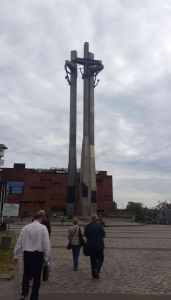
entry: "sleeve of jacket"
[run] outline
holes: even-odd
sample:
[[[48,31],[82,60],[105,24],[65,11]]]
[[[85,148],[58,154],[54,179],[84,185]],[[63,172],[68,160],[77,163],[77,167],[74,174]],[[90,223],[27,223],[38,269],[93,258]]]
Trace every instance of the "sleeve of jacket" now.
[[[23,232],[24,227],[21,231],[20,235],[17,241],[14,251],[14,259],[18,259],[18,257],[20,250],[22,246]]]
[[[48,258],[50,250],[50,241],[48,231],[46,227],[44,225],[43,233],[42,246],[44,255],[44,259],[47,260],[48,260]]]
[[[102,237],[105,238],[106,236],[106,234],[102,225],[101,224],[102,229],[101,227],[102,233]]]
[[[70,240],[71,236],[71,231],[69,227],[68,234],[68,240]]]
[[[80,226],[81,232],[82,237],[84,237],[84,233],[82,228]]]
[[[87,229],[88,224],[87,226],[86,224],[84,232],[84,235],[87,239],[88,235],[88,227]]]

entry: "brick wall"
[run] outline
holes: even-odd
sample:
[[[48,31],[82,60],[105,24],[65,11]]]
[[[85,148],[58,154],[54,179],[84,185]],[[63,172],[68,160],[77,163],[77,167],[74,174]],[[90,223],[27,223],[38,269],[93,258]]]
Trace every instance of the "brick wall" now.
[[[9,193],[7,197],[7,203],[13,203],[20,204],[20,211],[38,211],[42,209],[46,211],[59,211],[66,210],[66,196],[67,178],[67,174],[54,173],[54,171],[43,171],[40,173],[33,169],[24,169],[4,168],[2,172],[3,172],[4,176],[2,178],[0,185],[0,192],[1,190],[1,184],[11,181],[12,182],[24,182],[23,194],[13,194]],[[107,172],[101,171],[96,175],[97,183],[97,209],[106,212],[113,211],[113,199],[112,176],[107,176]],[[81,201],[79,196],[78,208],[78,212],[81,212]],[[80,191],[80,176],[78,173],[78,188]]]

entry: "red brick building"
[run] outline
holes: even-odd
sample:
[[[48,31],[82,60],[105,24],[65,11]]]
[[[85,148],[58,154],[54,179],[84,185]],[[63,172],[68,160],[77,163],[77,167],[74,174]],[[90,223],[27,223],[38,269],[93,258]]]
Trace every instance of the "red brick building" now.
[[[52,169],[48,170],[40,169],[25,169],[25,165],[14,164],[14,168],[3,168],[1,172],[2,176],[0,182],[0,197],[2,198],[7,189],[9,194],[5,195],[5,202],[10,203],[20,204],[20,211],[38,211],[42,209],[48,212],[53,211],[66,211],[66,198],[67,176],[67,169]],[[112,176],[107,175],[107,171],[101,171],[96,173],[97,187],[97,210],[106,212],[113,211],[113,195]],[[79,197],[78,207],[77,212],[81,212],[81,202]],[[80,189],[80,175],[78,172],[78,189]]]

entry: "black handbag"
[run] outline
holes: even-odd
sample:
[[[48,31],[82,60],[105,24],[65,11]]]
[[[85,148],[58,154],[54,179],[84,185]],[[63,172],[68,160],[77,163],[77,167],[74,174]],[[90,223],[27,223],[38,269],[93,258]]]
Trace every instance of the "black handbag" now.
[[[67,250],[69,250],[73,247],[71,247],[71,242],[69,242],[67,246]]]
[[[82,236],[80,226],[79,229],[79,236],[80,242],[80,246],[84,246],[85,245],[85,241]]]
[[[78,227],[79,226],[77,226],[72,237],[69,242],[67,246],[67,250],[70,250],[72,248],[71,243],[73,237]]]
[[[49,269],[47,264],[44,264],[43,268],[43,272],[42,277],[43,281],[47,281],[49,276]]]
[[[87,243],[85,243],[83,247],[83,254],[86,256],[90,256],[90,252],[89,247]]]

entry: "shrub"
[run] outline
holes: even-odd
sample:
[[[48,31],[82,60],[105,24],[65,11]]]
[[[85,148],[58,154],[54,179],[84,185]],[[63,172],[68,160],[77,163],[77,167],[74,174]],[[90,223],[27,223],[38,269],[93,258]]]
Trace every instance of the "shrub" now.
[[[68,215],[68,219],[72,219],[74,217],[72,215]]]

